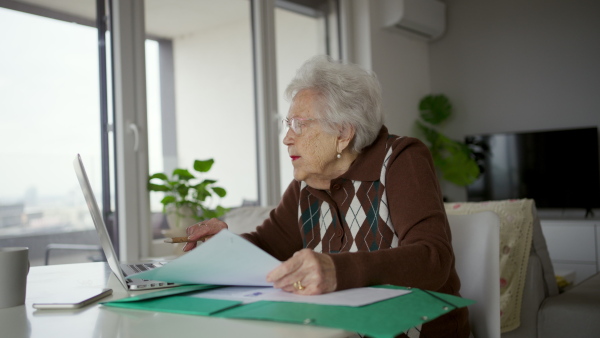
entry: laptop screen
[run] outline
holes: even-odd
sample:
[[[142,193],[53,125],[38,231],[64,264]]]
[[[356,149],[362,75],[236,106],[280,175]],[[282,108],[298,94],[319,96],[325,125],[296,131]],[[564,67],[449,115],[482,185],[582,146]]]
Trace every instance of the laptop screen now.
[[[127,288],[126,282],[120,267],[120,264],[109,236],[107,228],[104,222],[99,208],[94,195],[80,155],[78,154],[73,163],[76,174],[81,187],[91,215],[99,237],[100,242],[110,268],[122,284]]]

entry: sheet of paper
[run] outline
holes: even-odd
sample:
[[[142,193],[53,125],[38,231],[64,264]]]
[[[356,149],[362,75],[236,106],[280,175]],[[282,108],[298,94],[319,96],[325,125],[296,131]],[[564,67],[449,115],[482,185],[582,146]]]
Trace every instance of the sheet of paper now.
[[[239,236],[234,234],[227,230],[222,230],[218,234],[188,253],[156,269],[128,276],[128,278],[135,278],[189,284],[241,285],[246,286],[268,286],[272,284],[266,282],[266,275],[281,263],[273,257],[251,243]]]
[[[305,303],[313,304],[347,306],[358,307],[410,293],[410,290],[378,288],[367,287],[344,290],[321,295],[308,296],[302,295],[298,295],[269,287],[228,287],[200,292],[193,295],[193,297],[238,301],[241,301],[246,304],[258,301],[275,301]]]

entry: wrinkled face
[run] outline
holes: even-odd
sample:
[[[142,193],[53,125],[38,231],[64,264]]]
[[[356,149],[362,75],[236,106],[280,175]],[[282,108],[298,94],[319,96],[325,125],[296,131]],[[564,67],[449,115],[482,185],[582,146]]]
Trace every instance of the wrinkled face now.
[[[337,136],[326,133],[318,120],[300,121],[301,133],[297,134],[291,127],[287,132],[283,142],[287,147],[294,169],[294,178],[299,181],[305,181],[309,186],[316,187],[321,186],[325,181],[328,188],[328,181],[340,175],[336,172],[335,164],[337,152]],[[314,91],[306,89],[297,93],[293,100],[289,110],[287,118],[318,119],[316,99],[317,95]]]

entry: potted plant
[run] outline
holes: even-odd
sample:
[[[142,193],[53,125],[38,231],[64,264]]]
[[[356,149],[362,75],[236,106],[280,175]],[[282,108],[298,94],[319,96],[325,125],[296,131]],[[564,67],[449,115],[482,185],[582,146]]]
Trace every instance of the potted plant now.
[[[431,152],[435,166],[440,171],[442,178],[459,186],[466,186],[474,182],[479,176],[481,172],[481,168],[480,163],[484,153],[475,150],[472,145],[451,139],[437,130],[435,126],[438,126],[453,114],[452,106],[448,98],[444,94],[439,95],[427,95],[420,102],[419,106],[420,116],[422,121],[417,120],[416,125],[418,129],[423,135],[426,142]]]
[[[163,213],[166,214],[172,235],[181,236],[185,235],[185,229],[189,226],[206,219],[217,218],[225,214],[230,209],[220,206],[216,201],[215,196],[221,198],[226,196],[226,189],[215,185],[216,180],[208,179],[201,180],[200,177],[209,171],[214,163],[213,159],[206,160],[194,160],[193,168],[197,173],[198,177],[188,170],[183,168],[178,168],[174,169],[170,177],[163,173],[156,173],[150,176],[148,180],[148,191],[161,192],[165,194],[161,202],[163,206]]]

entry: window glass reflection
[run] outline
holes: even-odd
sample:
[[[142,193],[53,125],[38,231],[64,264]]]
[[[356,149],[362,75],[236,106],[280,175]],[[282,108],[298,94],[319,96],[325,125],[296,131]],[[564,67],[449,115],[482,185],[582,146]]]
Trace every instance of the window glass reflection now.
[[[85,242],[82,238],[74,239],[68,238],[63,234],[86,231],[94,228],[74,172],[72,163],[77,153],[81,153],[86,163],[90,178],[99,199],[100,195],[101,165],[100,161],[99,90],[97,37],[95,28],[11,10],[0,8],[0,32],[11,32],[0,36],[3,51],[0,55],[0,140],[0,175],[3,179],[0,191],[0,245],[7,240],[24,245],[30,243],[40,247],[36,252],[43,250],[49,237],[61,235],[60,240]],[[43,264],[35,254],[31,260],[33,265]]]

